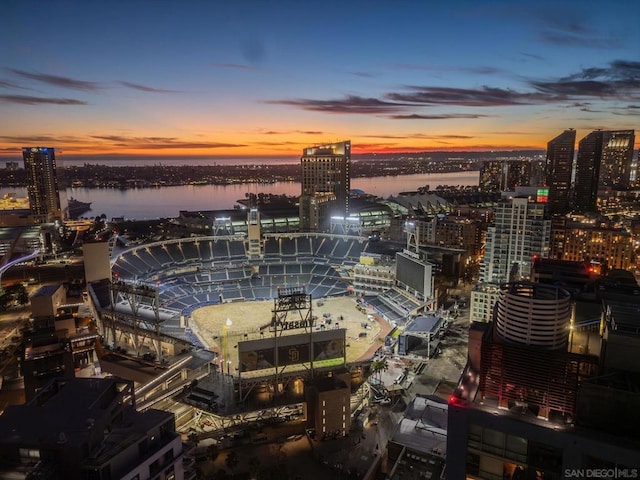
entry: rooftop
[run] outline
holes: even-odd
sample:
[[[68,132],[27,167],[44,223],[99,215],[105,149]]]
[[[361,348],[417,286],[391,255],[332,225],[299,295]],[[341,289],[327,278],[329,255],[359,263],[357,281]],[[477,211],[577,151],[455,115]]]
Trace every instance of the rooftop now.
[[[35,297],[49,297],[53,295],[61,286],[60,284],[54,284],[50,285],[45,285],[39,288],[32,296],[32,298]]]
[[[406,333],[414,332],[425,333],[432,333],[436,332],[439,328],[443,321],[442,317],[437,316],[433,315],[428,315],[426,316],[422,316],[416,317],[408,323],[404,331]]]
[[[89,378],[85,379],[57,380],[38,394],[35,398],[25,405],[9,406],[0,417],[0,430],[7,433],[0,439],[0,443],[17,444],[35,444],[82,443],[88,439],[91,428],[98,419],[110,413],[108,408],[127,384],[124,380],[98,379]]]
[[[4,211],[21,210],[29,210],[30,207],[28,198],[24,197],[16,197],[11,194],[7,194],[0,198],[0,212]]]
[[[640,335],[640,298],[632,297],[625,301],[609,299],[605,300],[604,303],[607,314],[608,326],[610,332],[614,332],[618,334],[623,334],[636,336]]]
[[[405,411],[405,415],[399,423],[390,441],[406,447],[416,452],[425,453],[444,458],[446,454],[447,432],[448,404],[437,396],[427,396],[417,395]]]
[[[24,238],[32,239],[39,238],[40,232],[40,225],[36,226],[14,227],[4,227],[0,228],[0,242],[5,241],[12,241],[18,238],[26,239]]]

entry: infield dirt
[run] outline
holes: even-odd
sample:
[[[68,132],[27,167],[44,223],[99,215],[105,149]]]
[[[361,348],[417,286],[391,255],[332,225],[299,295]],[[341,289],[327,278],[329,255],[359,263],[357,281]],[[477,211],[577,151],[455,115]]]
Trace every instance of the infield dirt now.
[[[255,302],[237,302],[203,307],[194,311],[191,317],[190,326],[210,350],[217,352],[222,357],[230,358],[232,363],[230,368],[235,369],[238,360],[237,345],[239,341],[259,339],[261,335],[261,328],[271,323],[274,301]],[[325,314],[330,314],[331,324],[327,324],[324,328],[346,328],[346,362],[352,362],[369,358],[382,345],[382,341],[391,329],[389,324],[371,311],[361,312],[354,297],[331,297],[322,300],[322,305],[318,307],[317,300],[312,301],[312,316],[317,317],[314,329],[326,320]],[[304,319],[297,310],[287,313],[287,321]],[[284,334],[304,333],[304,329],[284,331]],[[274,335],[267,328],[262,331],[265,338]],[[369,320],[369,315],[373,315],[374,321]]]

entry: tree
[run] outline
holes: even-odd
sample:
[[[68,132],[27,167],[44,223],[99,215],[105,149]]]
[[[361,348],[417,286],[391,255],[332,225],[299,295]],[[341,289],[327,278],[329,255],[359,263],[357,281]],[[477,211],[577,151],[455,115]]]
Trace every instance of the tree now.
[[[29,303],[30,299],[29,300],[29,295],[26,288],[21,284],[19,284],[19,288],[16,293],[16,299],[20,305],[25,305]]]
[[[376,359],[372,361],[370,366],[373,378],[377,379],[378,383],[382,383],[381,378],[383,372],[388,370],[388,363],[386,357],[381,359]]]

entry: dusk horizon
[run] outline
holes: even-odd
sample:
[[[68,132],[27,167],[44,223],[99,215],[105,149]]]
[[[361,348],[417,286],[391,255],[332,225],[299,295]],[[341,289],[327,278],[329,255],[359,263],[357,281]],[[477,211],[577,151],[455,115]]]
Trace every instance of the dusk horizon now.
[[[350,139],[353,154],[378,154],[438,151],[545,150],[547,142],[569,127],[578,130],[578,139],[594,130],[633,130],[640,114],[639,2],[616,0],[604,9],[594,2],[465,2],[453,6],[409,1],[394,5],[366,2],[307,4],[283,2],[274,8],[255,0],[229,5],[195,1],[178,4],[162,0],[151,7],[145,2],[9,2],[0,9],[0,102],[4,114],[0,120],[0,158],[19,156],[22,146],[51,146],[67,155],[111,155],[203,157],[297,157],[304,147]]]
[[[301,154],[248,154],[244,155],[222,154],[179,154],[156,152],[145,154],[111,152],[105,153],[67,153],[62,149],[53,145],[33,145],[28,146],[55,148],[57,157],[65,159],[76,160],[98,158],[123,159],[146,159],[153,160],[154,158],[171,159],[175,160],[184,158],[197,160],[216,159],[242,160],[253,159],[263,159],[267,160],[288,159],[295,163],[299,162]],[[352,161],[372,159],[378,157],[382,159],[397,156],[409,155],[454,154],[460,154],[521,153],[544,153],[545,148],[516,148],[512,149],[500,149],[476,150],[468,149],[399,151],[395,152],[377,152],[371,151],[352,154]],[[22,148],[14,153],[4,152],[3,159],[8,161],[13,160],[22,160]],[[308,145],[324,145],[322,143]]]

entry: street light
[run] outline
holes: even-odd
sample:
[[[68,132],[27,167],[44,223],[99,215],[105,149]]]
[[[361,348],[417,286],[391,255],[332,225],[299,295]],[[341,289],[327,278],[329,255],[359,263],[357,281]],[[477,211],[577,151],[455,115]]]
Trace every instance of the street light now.
[[[222,357],[227,359],[230,355],[228,345],[228,332],[229,328],[233,326],[233,321],[229,318],[227,318],[222,330]]]

